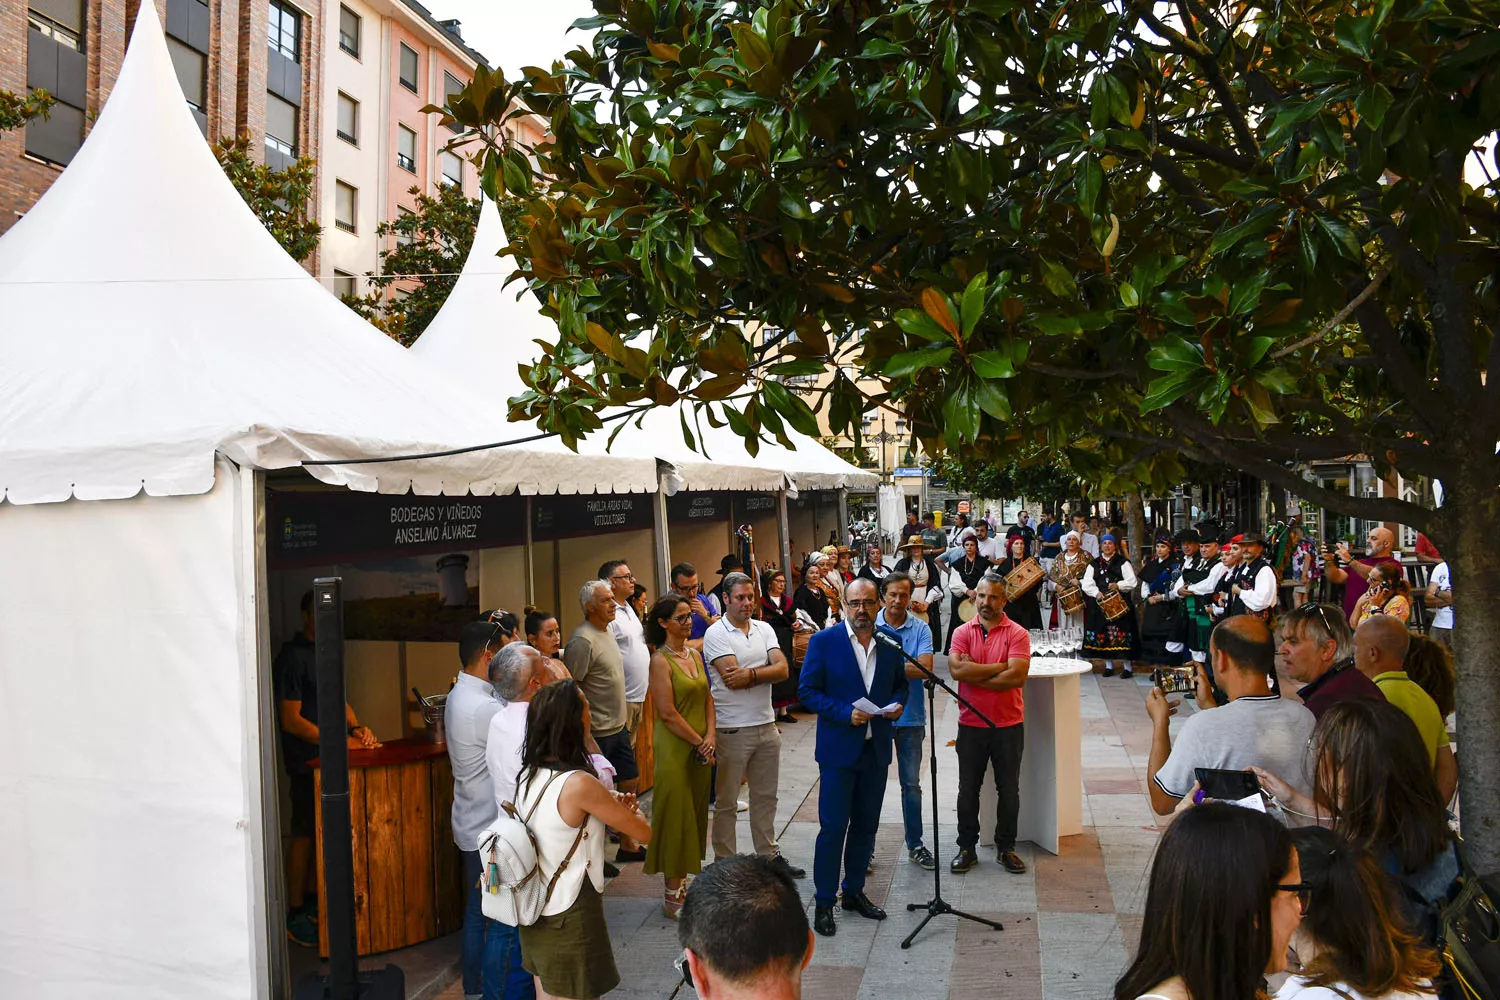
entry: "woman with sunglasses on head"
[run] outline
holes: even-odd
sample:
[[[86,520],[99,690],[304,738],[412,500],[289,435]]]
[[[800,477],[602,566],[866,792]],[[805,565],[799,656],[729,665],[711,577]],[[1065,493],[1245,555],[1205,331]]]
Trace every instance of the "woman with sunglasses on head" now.
[[[1185,809],[1168,827],[1158,845],[1148,885],[1143,931],[1135,959],[1115,985],[1114,1000],[1260,1000],[1265,997],[1265,976],[1284,970],[1290,940],[1302,918],[1301,894],[1305,892],[1297,855],[1285,826],[1262,812],[1224,803],[1210,803]]]
[[[1292,831],[1309,900],[1303,921],[1291,938],[1296,971],[1276,993],[1276,1000],[1416,1000],[1436,994],[1432,979],[1441,970],[1437,953],[1418,939],[1400,917],[1396,898],[1374,859],[1329,830],[1318,827],[1304,827]]]
[[[1278,776],[1259,767],[1252,767],[1263,789],[1299,822],[1317,822],[1327,825],[1356,848],[1370,854],[1391,883],[1404,914],[1428,942],[1437,940],[1430,907],[1448,899],[1460,872],[1447,813],[1424,743],[1415,725],[1404,712],[1384,700],[1358,698],[1337,702],[1323,714],[1312,734],[1309,749],[1313,762],[1313,796],[1300,794]],[[1426,908],[1416,905],[1415,897],[1429,902]]]
[[[686,877],[699,873],[707,845],[710,778],[716,752],[716,722],[714,704],[701,652],[686,645],[692,629],[692,610],[688,601],[677,594],[658,599],[644,618],[646,640],[656,648],[650,663],[651,698],[657,715],[654,780],[652,795],[652,836],[643,868],[645,874],[663,874],[665,881],[662,909],[665,916],[676,920],[686,895]]]
[[[642,843],[651,840],[651,827],[637,808],[634,794],[609,791],[594,774],[584,738],[589,729],[589,708],[576,682],[570,679],[545,686],[533,696],[528,711],[517,806],[537,841],[538,874],[551,889],[539,920],[519,929],[524,968],[536,977],[538,999],[592,1000],[616,988],[620,979],[613,956],[603,906],[605,827],[611,827]]]

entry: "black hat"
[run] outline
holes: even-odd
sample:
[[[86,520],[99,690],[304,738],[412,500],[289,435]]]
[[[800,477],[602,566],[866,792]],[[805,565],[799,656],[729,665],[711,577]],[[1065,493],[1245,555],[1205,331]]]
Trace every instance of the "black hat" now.
[[[1178,544],[1184,544],[1188,543],[1197,544],[1201,544],[1202,539],[1198,531],[1190,528],[1177,533],[1174,540]]]
[[[742,571],[744,567],[743,561],[736,555],[730,554],[725,556],[721,560],[720,567],[718,571],[718,575],[723,576],[733,571]]]
[[[1240,540],[1241,545],[1246,545],[1255,544],[1264,547],[1266,543],[1264,537],[1261,533],[1253,531],[1249,531],[1244,533]]]

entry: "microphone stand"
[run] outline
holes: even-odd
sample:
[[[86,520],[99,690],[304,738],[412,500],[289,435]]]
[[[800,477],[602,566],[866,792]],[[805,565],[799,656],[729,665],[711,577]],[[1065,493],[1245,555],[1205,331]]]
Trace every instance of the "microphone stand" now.
[[[918,925],[901,943],[902,949],[909,949],[917,936],[935,916],[946,914],[979,923],[1001,931],[1005,930],[1001,923],[956,909],[943,898],[941,887],[941,866],[939,852],[938,771],[935,701],[935,690],[939,687],[948,692],[958,703],[967,708],[987,726],[993,730],[997,726],[951,686],[907,652],[895,636],[876,629],[874,633],[875,640],[899,652],[907,662],[915,666],[926,677],[923,682],[927,699],[927,721],[930,744],[929,759],[932,788],[931,802],[932,816],[934,870],[934,895],[924,904],[907,903],[908,912],[926,909],[926,915]]]

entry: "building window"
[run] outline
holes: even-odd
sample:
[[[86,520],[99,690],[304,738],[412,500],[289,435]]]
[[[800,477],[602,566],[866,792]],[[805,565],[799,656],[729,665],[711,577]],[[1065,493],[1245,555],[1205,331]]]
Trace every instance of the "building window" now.
[[[274,94],[267,94],[266,137],[267,147],[287,156],[294,157],[298,155],[298,108]]]
[[[450,106],[455,96],[463,90],[464,84],[452,75],[444,72],[444,96],[445,106]],[[457,132],[463,129],[456,123],[451,123],[446,127],[453,131]]]
[[[345,52],[356,58],[360,57],[361,43],[361,28],[362,18],[347,7],[341,5],[340,10],[339,33],[339,46]]]
[[[357,295],[357,279],[353,274],[335,269],[333,283],[333,291],[339,299],[352,298]]]
[[[415,131],[404,125],[398,125],[398,141],[397,162],[399,167],[411,173],[416,173],[416,159],[417,135]]]
[[[207,59],[205,55],[169,35],[166,39],[169,52],[178,80],[188,104],[196,111],[203,112],[206,108],[206,77]]]
[[[36,8],[28,11],[27,49],[24,56],[28,89],[45,89],[56,101],[48,116],[27,122],[24,150],[30,155],[58,164],[68,164],[82,144],[87,103],[87,61],[84,52],[84,0],[32,0]]]
[[[358,193],[356,188],[342,181],[336,181],[335,222],[338,228],[351,233],[356,232],[356,218]]]
[[[269,24],[268,39],[270,48],[293,62],[300,62],[301,14],[296,8],[280,0],[271,0],[269,7]]]
[[[413,240],[412,236],[398,228],[395,233],[395,241],[398,246],[408,246],[412,244]],[[403,220],[414,215],[413,211],[403,206],[398,206],[398,218]]]
[[[340,92],[337,98],[337,124],[336,128],[338,137],[351,144],[358,145],[359,102]]]
[[[413,93],[419,93],[418,80],[419,70],[417,52],[401,42],[399,54],[399,83]]]
[[[441,152],[439,158],[441,176],[439,184],[458,187],[462,186],[463,175],[461,158],[455,153],[448,151]]]

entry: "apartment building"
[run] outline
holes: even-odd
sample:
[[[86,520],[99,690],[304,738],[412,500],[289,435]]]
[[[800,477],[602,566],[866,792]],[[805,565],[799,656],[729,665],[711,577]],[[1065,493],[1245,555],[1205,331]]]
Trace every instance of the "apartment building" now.
[[[441,125],[437,116],[420,112],[425,105],[444,105],[450,95],[465,87],[485,57],[464,42],[457,21],[439,19],[414,0],[330,0],[325,16],[327,37],[337,42],[328,47],[323,105],[328,111],[324,125],[319,217],[324,223],[322,276],[331,290],[340,295],[366,293],[364,274],[379,271],[381,249],[389,249],[395,238],[377,236],[377,226],[415,208],[413,189],[432,196],[443,185],[456,185],[473,198],[480,192],[477,171],[462,153],[445,149],[456,133]]]
[[[300,155],[321,156],[321,105],[326,0],[155,0],[184,96],[208,141],[248,131],[270,164],[281,165]],[[6,230],[41,196],[76,153],[113,87],[141,0],[8,0],[0,6],[0,89],[22,94],[29,88],[44,88],[58,100],[49,118],[0,135],[0,233]]]

